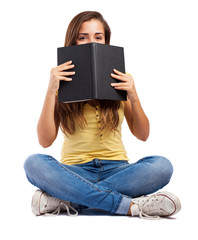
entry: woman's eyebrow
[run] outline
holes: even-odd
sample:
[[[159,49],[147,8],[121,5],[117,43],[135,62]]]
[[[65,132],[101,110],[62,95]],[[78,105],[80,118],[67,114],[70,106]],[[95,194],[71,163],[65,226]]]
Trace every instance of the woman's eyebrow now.
[[[90,35],[87,33],[80,33],[77,35]]]
[[[100,32],[96,32],[95,35],[99,35],[100,34],[104,35],[104,33]]]
[[[99,35],[100,34],[104,35],[104,33],[100,32],[96,32],[95,35]],[[89,35],[89,33],[80,33],[77,35]]]

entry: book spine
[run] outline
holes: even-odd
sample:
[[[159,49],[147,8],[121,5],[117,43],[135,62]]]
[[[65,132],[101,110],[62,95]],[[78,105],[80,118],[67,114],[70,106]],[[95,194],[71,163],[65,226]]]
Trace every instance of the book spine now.
[[[91,71],[92,85],[93,99],[98,99],[98,92],[97,88],[98,90],[97,81],[97,45],[94,43],[92,43],[91,46]]]

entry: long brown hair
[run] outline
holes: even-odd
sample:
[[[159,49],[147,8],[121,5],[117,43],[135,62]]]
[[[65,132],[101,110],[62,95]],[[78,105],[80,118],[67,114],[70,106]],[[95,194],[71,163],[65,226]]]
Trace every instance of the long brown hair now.
[[[83,115],[83,107],[86,102],[62,103],[56,99],[56,108],[59,116],[61,129],[66,135],[75,133],[75,122],[83,129],[86,125],[86,120]],[[80,28],[83,22],[88,21],[92,19],[96,19],[100,21],[103,25],[105,34],[105,44],[110,44],[111,31],[107,23],[103,17],[99,12],[93,11],[86,11],[80,13],[73,18],[68,27],[66,34],[64,46],[76,45],[76,42]],[[98,100],[97,103],[101,109],[101,118],[100,120],[102,125],[101,126],[100,133],[104,130],[116,130],[119,123],[119,119],[118,110],[120,106],[120,101],[108,100]]]

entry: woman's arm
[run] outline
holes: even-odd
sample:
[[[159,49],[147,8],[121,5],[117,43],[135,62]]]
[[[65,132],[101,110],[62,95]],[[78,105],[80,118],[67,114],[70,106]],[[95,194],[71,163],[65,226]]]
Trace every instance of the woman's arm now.
[[[134,136],[135,136],[140,140],[145,141],[148,139],[149,135],[149,121],[143,110],[141,105],[139,99],[133,103],[128,99],[126,103],[125,101],[125,106],[124,110],[125,116],[126,119],[129,127]]]
[[[65,76],[75,75],[75,72],[66,72],[63,70],[68,70],[74,67],[74,65],[71,65],[72,61],[70,61],[56,67],[51,70],[50,80],[43,107],[37,126],[37,130],[38,138],[40,145],[45,148],[50,146],[53,143],[57,136],[60,122],[59,119],[58,114],[55,107],[57,99],[56,93],[59,87],[59,84],[60,80],[69,81],[73,80],[72,79]]]
[[[135,88],[134,81],[131,75],[125,74],[118,71],[114,69],[115,74],[111,74],[111,76],[117,79],[123,81],[120,83],[112,83],[112,86],[116,89],[122,90],[126,90],[127,92],[127,100],[125,103],[125,107],[124,111],[127,122],[130,130],[134,136],[143,141],[146,141],[149,135],[149,121],[143,110],[138,96]]]
[[[59,127],[59,120],[58,115],[55,109],[56,97],[52,92],[48,90],[46,94],[46,95],[42,111],[37,125],[37,129],[38,139],[41,146],[45,148],[50,146],[53,143],[57,136]]]

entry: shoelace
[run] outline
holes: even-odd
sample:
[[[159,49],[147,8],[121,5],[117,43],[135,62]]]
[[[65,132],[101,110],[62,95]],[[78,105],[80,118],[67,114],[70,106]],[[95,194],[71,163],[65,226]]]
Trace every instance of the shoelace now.
[[[45,213],[46,217],[47,216],[59,215],[61,210],[61,207],[64,207],[66,210],[68,215],[71,216],[77,216],[78,214],[78,213],[72,206],[67,204],[68,203],[62,202],[60,202],[59,206],[51,213]],[[76,213],[72,214],[70,213],[70,209],[74,211]]]
[[[145,207],[149,209],[153,208],[153,204],[149,201],[151,201],[155,202],[155,206],[156,208],[156,204],[158,208],[159,206],[159,205],[163,199],[160,201],[158,201],[157,197],[158,196],[154,194],[150,196],[144,201],[139,201],[138,205],[139,209],[139,217],[145,219],[150,219],[155,220],[160,219],[160,216],[156,215],[151,216],[147,214],[143,211],[144,206]],[[140,199],[145,197],[143,196],[141,197],[140,198]],[[156,203],[157,201],[157,204]]]

